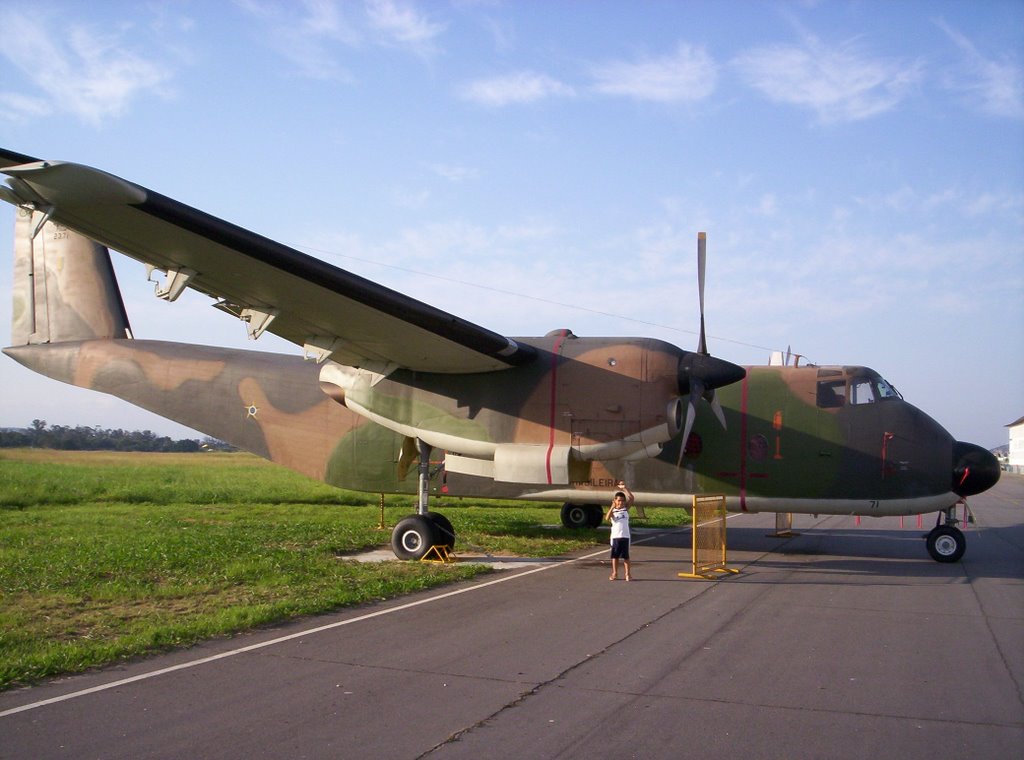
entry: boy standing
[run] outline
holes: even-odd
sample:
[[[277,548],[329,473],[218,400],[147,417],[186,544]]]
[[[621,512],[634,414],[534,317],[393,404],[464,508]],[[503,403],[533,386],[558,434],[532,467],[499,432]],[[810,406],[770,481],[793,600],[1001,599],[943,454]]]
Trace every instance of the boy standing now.
[[[612,572],[609,580],[618,580],[618,563],[620,559],[623,563],[626,581],[632,581],[629,558],[630,533],[629,526],[629,509],[634,501],[634,496],[622,480],[617,485],[618,489],[604,518],[611,522],[611,560]]]

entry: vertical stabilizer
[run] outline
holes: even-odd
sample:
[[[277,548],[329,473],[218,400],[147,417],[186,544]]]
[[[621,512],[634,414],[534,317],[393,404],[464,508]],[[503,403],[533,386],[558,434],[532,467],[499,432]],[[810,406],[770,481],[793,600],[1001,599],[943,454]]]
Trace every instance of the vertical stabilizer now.
[[[129,338],[130,329],[108,251],[102,246],[60,225],[44,220],[43,214],[19,207],[16,214],[14,253],[12,340],[13,346],[109,338]]]

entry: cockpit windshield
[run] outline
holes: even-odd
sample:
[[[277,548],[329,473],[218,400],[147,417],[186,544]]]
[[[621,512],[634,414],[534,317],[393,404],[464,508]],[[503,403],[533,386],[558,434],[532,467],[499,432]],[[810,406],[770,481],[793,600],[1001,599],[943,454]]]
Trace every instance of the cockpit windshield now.
[[[873,371],[862,367],[845,367],[842,371],[835,369],[823,369],[818,372],[817,405],[823,408],[836,408],[848,405],[859,405],[870,404],[902,397],[893,386]]]
[[[895,398],[902,398],[901,394],[889,383],[881,377],[876,377],[876,383],[877,391],[880,399]]]

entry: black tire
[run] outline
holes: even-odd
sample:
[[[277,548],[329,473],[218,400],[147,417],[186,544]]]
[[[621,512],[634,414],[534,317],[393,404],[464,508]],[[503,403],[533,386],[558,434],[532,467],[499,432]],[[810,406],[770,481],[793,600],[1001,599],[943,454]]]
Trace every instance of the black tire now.
[[[960,561],[966,549],[966,540],[964,534],[957,528],[946,525],[935,526],[928,534],[926,541],[927,549],[932,558],[937,562],[950,563]]]
[[[572,529],[583,529],[589,527],[588,512],[587,505],[564,503],[561,509],[561,520],[564,527]]]
[[[393,551],[398,559],[407,560],[420,560],[437,542],[437,536],[434,522],[425,516],[417,514],[408,516],[399,521],[392,533],[391,543]]]
[[[430,512],[426,515],[434,525],[435,544],[445,546],[449,551],[453,551],[455,546],[456,536],[452,523],[442,514],[434,512]]]
[[[604,511],[600,505],[594,504],[584,505],[587,510],[587,525],[591,528],[598,528],[602,523],[604,516]]]

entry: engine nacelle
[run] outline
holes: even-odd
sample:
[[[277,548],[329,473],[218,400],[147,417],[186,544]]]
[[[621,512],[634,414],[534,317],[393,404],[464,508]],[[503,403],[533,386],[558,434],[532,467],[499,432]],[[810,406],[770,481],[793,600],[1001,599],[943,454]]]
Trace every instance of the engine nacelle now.
[[[445,413],[429,417],[430,423],[427,427],[414,415],[396,419],[395,411],[412,409],[411,405],[376,403],[375,388],[387,378],[377,373],[328,362],[320,372],[320,385],[326,394],[368,420],[408,438],[420,440],[432,447],[446,452],[446,468],[449,472],[488,478],[501,482],[532,484],[564,485],[589,478],[589,463],[594,461],[633,460],[658,456],[663,445],[680,434],[685,421],[685,403],[679,395],[668,398],[663,413],[647,417],[647,428],[641,420],[633,418],[634,432],[610,440],[576,439],[570,444],[568,430],[560,431],[547,442],[491,441],[472,420]]]

